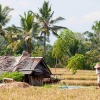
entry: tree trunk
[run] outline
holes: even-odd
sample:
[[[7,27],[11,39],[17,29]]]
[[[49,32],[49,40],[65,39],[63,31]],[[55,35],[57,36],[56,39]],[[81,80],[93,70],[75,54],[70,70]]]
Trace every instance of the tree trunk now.
[[[56,74],[57,62],[57,58],[56,56],[56,61],[55,70],[55,74]]]
[[[31,54],[31,39],[28,39],[26,44],[27,50],[28,53]]]
[[[44,59],[46,55],[46,34],[44,32]]]

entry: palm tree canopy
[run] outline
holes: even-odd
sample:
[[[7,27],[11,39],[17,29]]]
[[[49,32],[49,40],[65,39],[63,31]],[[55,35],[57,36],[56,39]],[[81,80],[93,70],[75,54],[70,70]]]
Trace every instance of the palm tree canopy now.
[[[34,21],[34,17],[31,12],[30,13],[29,10],[27,15],[25,11],[24,13],[24,17],[20,15],[21,19],[21,23],[22,29],[23,29],[25,33],[27,33],[31,30],[29,29],[32,29],[33,21]]]
[[[46,20],[51,16],[51,5],[49,8],[49,2],[44,1],[42,8],[39,8],[39,13],[42,15],[40,16]]]
[[[4,30],[7,32],[14,33],[22,33],[22,31],[21,27],[18,27],[13,24],[12,26],[9,26],[3,29]]]
[[[57,31],[61,29],[67,29],[67,28],[62,26],[58,26],[54,25],[56,23],[65,19],[63,17],[59,17],[53,20],[52,19],[54,12],[54,10],[52,13],[51,8],[51,4],[49,7],[49,0],[48,2],[46,1],[45,0],[41,8],[39,8],[39,14],[34,14],[36,18],[38,23],[39,23],[40,27],[39,32],[40,30],[41,36],[43,34],[44,48],[44,58],[46,54],[46,44],[47,38],[49,42],[49,37],[51,33],[56,36],[58,36]]]
[[[32,12],[30,11],[28,11],[27,15],[25,11],[24,13],[24,17],[20,15],[21,19],[21,26],[24,33],[28,36],[31,35],[29,36],[35,37],[37,35],[38,27],[39,27],[38,23],[34,21],[34,16]]]
[[[0,24],[3,26],[7,24],[5,23],[8,23],[11,17],[11,15],[9,15],[10,11],[14,10],[12,9],[14,8],[8,8],[10,7],[6,6],[3,8],[2,9],[2,5],[0,5]]]
[[[56,36],[58,36],[57,31],[61,29],[66,29],[66,27],[59,26],[55,26],[54,24],[60,21],[64,20],[64,18],[63,17],[59,17],[53,20],[52,19],[54,12],[55,11],[51,12],[51,6],[49,6],[49,0],[48,2],[44,1],[42,8],[39,8],[39,10],[40,16],[39,14],[35,14],[36,18],[37,18],[41,25],[41,30],[39,30],[43,32],[41,33],[45,33],[48,37],[50,35],[49,31],[53,31],[51,32]]]
[[[100,21],[95,21],[94,25],[92,27],[92,31],[93,29],[95,33],[96,32],[98,35],[100,32]]]

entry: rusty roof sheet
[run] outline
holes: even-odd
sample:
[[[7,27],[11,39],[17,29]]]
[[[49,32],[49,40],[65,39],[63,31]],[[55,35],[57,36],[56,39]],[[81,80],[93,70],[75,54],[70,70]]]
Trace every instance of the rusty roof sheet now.
[[[19,61],[17,65],[15,65],[16,61],[16,58],[18,57],[10,56],[0,56],[0,71],[13,71],[16,66],[18,69],[30,69],[34,70],[34,69],[37,65],[42,59],[42,57],[22,57],[20,61]]]
[[[44,62],[43,57],[35,57],[23,56],[25,57],[21,56],[19,58],[20,58],[18,62],[17,59],[18,57],[10,56],[1,56],[0,59],[0,73],[1,75],[3,71],[9,71],[7,72],[18,71],[23,72],[25,74],[31,74],[33,70],[34,72],[35,70],[33,69],[35,69],[37,65],[41,62],[43,62],[43,63],[46,68],[45,71],[47,69],[46,73],[47,72],[51,74],[51,72],[48,68]]]
[[[24,74],[31,74],[32,72],[33,71],[29,71],[25,70],[27,71],[24,70],[20,71]]]
[[[19,69],[30,69],[34,70],[34,69],[41,60],[43,58],[37,58],[33,57],[35,58],[31,57],[29,57],[27,58],[22,61],[17,65],[15,66]]]

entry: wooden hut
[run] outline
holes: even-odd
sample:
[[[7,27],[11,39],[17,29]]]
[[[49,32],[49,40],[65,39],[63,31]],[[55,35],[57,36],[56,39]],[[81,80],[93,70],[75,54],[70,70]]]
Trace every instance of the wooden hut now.
[[[1,56],[0,59],[0,74],[1,74],[5,71],[9,72],[18,71],[23,73],[24,75],[23,81],[29,83],[30,85],[37,86],[35,85],[40,86],[44,85],[43,84],[43,79],[46,78],[50,78],[51,73],[52,74],[48,67],[47,66],[43,58],[44,57],[38,57],[22,56],[18,57],[6,56]]]

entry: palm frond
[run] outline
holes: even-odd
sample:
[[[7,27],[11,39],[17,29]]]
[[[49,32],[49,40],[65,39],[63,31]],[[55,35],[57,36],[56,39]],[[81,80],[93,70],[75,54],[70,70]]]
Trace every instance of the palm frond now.
[[[49,21],[53,16],[54,12],[54,10],[48,18],[47,21]]]
[[[64,29],[68,29],[68,28],[60,26],[58,26],[53,25],[53,26],[49,28],[52,28],[54,30],[59,30]]]
[[[63,17],[59,17],[54,20],[52,20],[51,19],[50,24],[54,24],[60,21],[65,20]]]
[[[10,26],[6,28],[2,29],[9,32],[9,33],[13,33],[11,32],[16,33],[22,33],[22,31],[21,27],[18,27],[14,25]]]
[[[24,13],[24,17],[23,18],[20,14],[21,20],[21,26],[24,28],[22,29],[26,31],[26,32],[30,31],[30,30],[32,27],[34,19],[33,13],[29,11],[28,11],[27,15],[26,13]]]
[[[51,30],[53,35],[58,36],[57,31],[51,28],[49,29]]]
[[[19,40],[15,41],[11,43],[7,46],[7,49],[12,49],[14,52],[22,45],[23,41],[24,40]]]
[[[0,6],[0,22],[3,26],[4,25],[9,22],[9,21],[11,17],[11,15],[9,15],[10,11],[14,10],[12,9],[14,8],[10,8],[7,6],[6,5],[3,9],[2,6]]]
[[[47,3],[45,0],[41,8],[37,8],[39,9],[39,12],[41,15],[45,20],[48,19],[51,13],[51,5],[49,8],[49,0]]]

